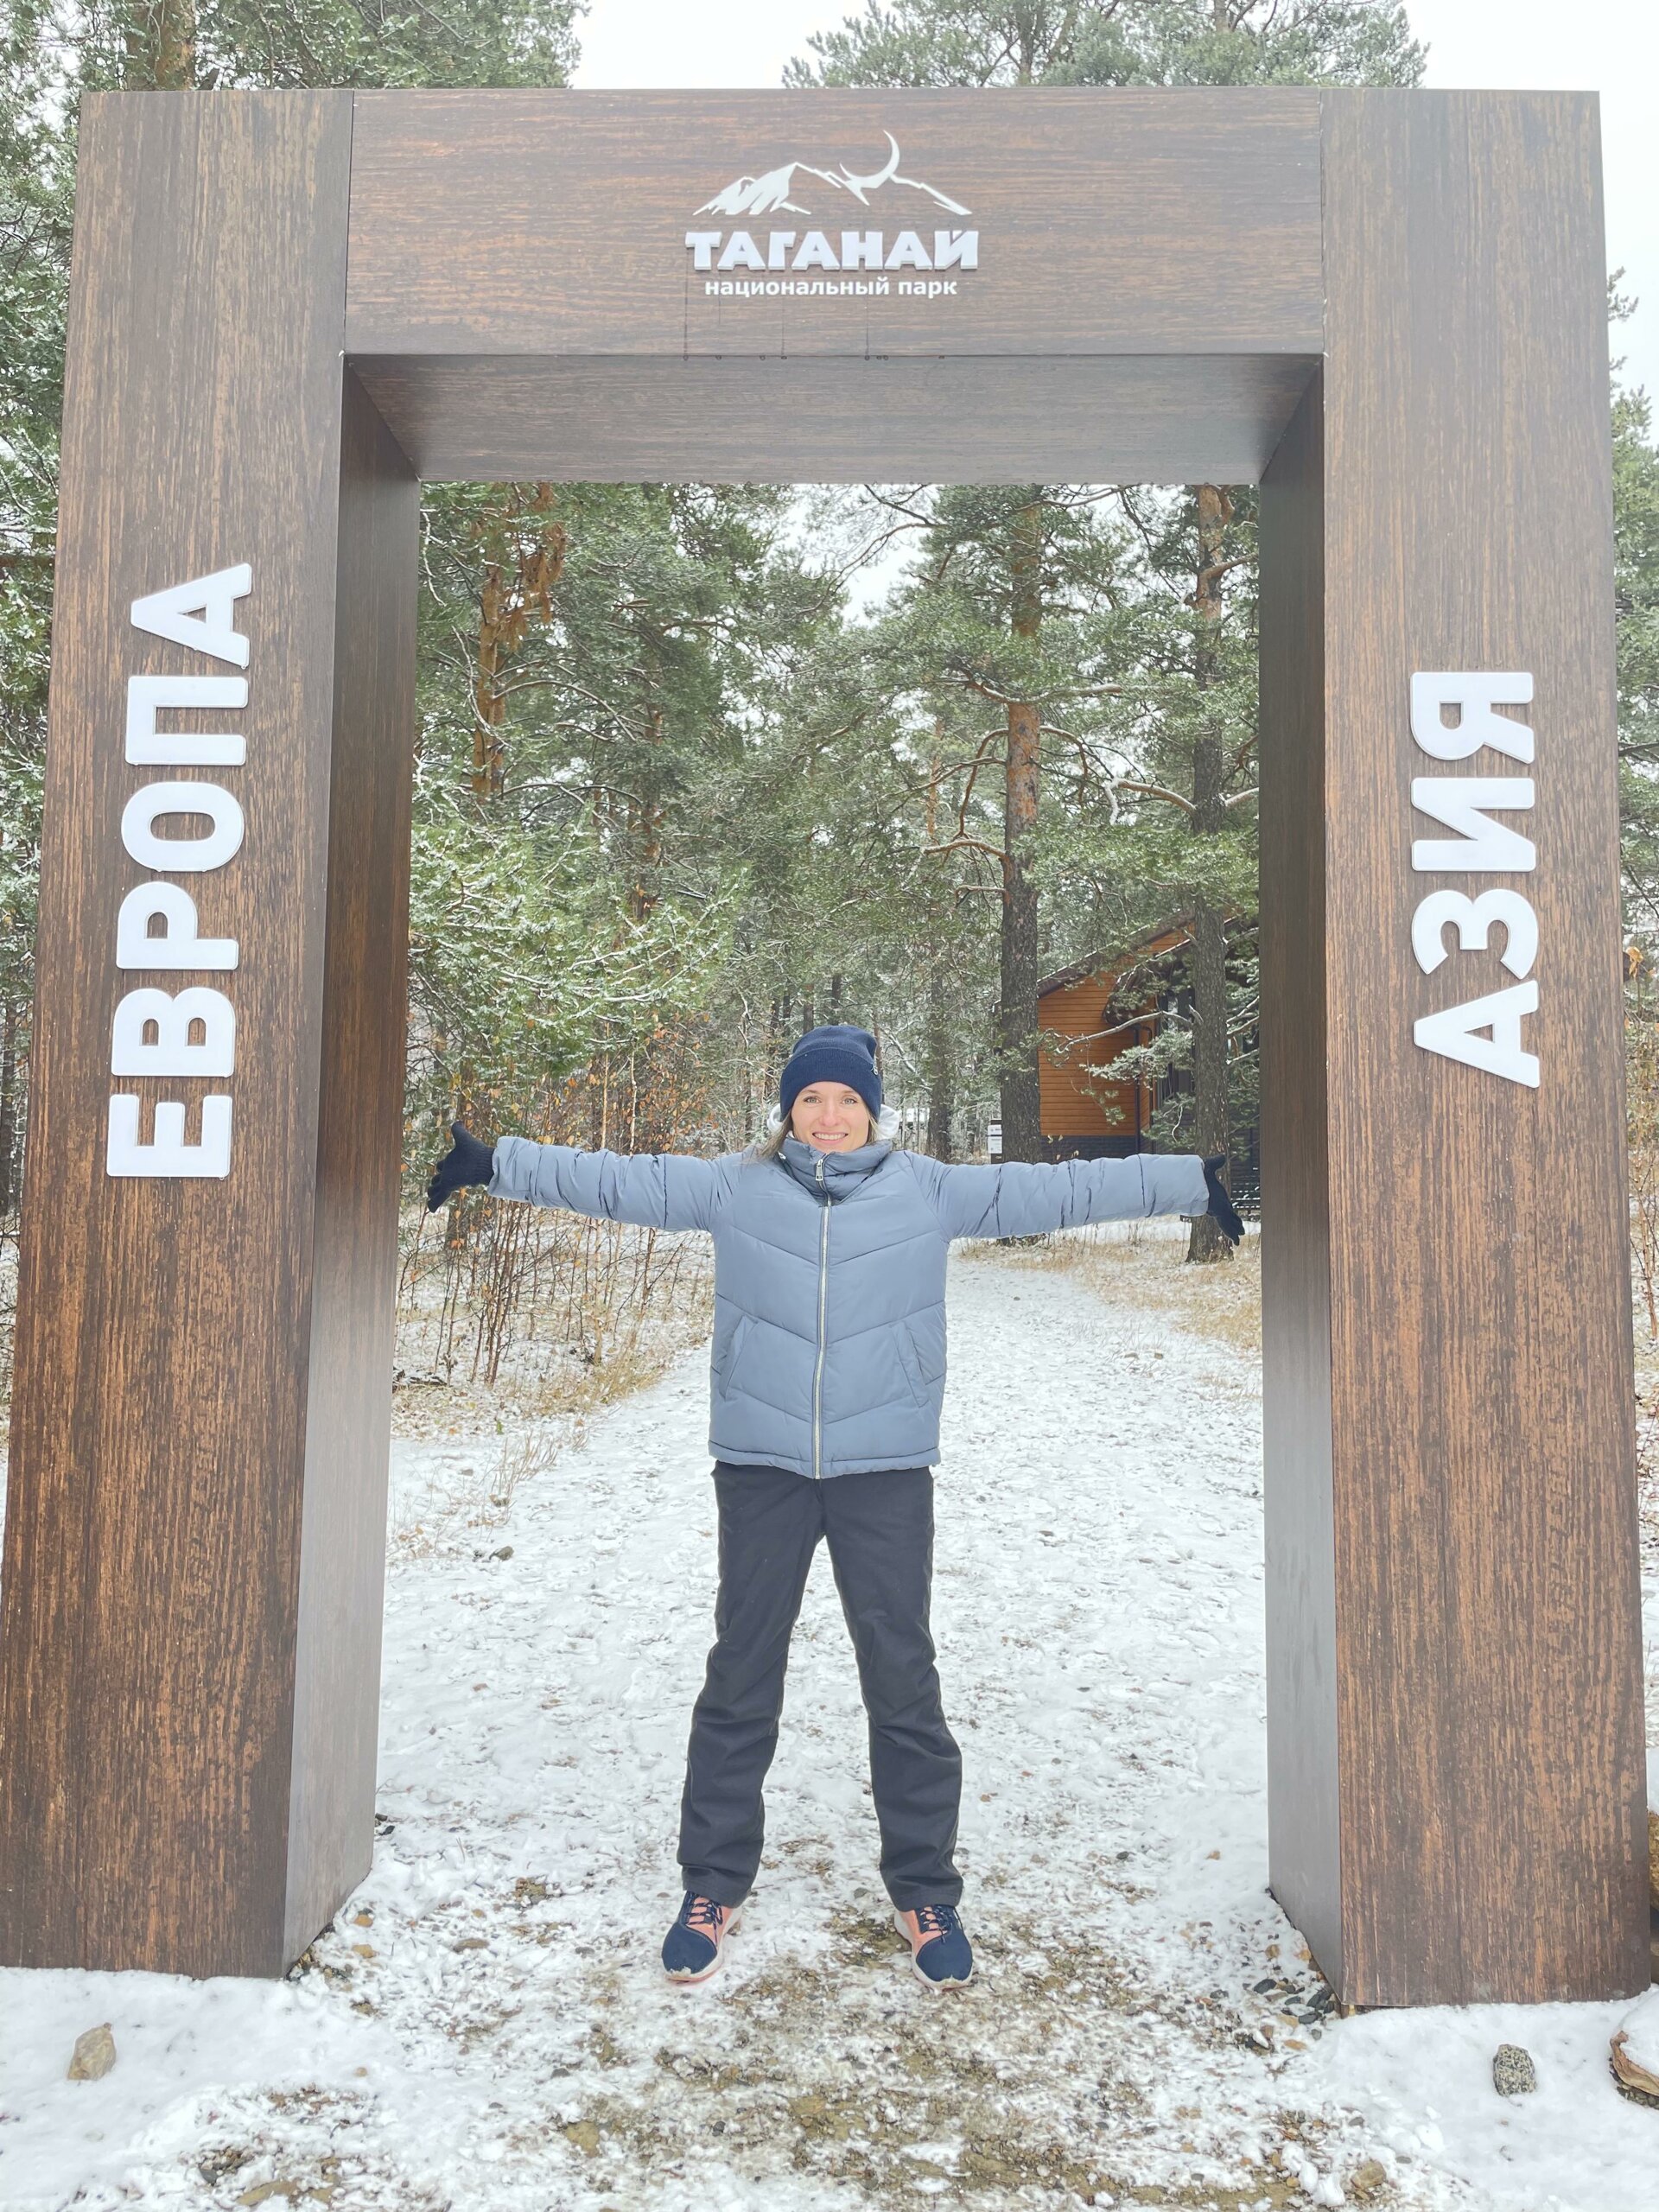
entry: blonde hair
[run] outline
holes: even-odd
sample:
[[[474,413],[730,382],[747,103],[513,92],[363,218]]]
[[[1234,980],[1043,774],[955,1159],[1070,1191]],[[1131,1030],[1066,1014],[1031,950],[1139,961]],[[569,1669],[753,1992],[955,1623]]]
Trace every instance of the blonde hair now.
[[[774,1160],[780,1155],[785,1139],[791,1132],[791,1122],[774,1103],[769,1110],[764,1133],[753,1147],[753,1155],[761,1160]],[[868,1141],[893,1143],[899,1135],[900,1124],[897,1109],[885,1104],[880,1115],[871,1117]]]

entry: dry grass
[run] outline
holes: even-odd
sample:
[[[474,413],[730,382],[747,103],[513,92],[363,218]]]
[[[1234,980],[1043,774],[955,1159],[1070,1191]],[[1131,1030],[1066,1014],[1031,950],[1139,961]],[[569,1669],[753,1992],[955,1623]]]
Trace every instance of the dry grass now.
[[[1061,1231],[1028,1243],[968,1244],[960,1248],[963,1257],[1027,1270],[1064,1271],[1111,1300],[1168,1314],[1173,1323],[1190,1333],[1218,1340],[1240,1351],[1259,1353],[1262,1345],[1260,1236],[1253,1230],[1230,1261],[1196,1266],[1185,1262],[1185,1224],[1132,1222]]]
[[[681,1353],[707,1338],[712,1319],[712,1291],[698,1286],[671,1311],[647,1314],[638,1330],[622,1338],[603,1357],[591,1357],[578,1348],[543,1348],[539,1358],[506,1363],[495,1385],[457,1378],[451,1383],[423,1373],[400,1372],[394,1389],[393,1433],[415,1437],[512,1430],[530,1436],[537,1424],[559,1421],[583,1423],[592,1414],[650,1385]],[[408,1353],[413,1332],[399,1330],[399,1354]]]

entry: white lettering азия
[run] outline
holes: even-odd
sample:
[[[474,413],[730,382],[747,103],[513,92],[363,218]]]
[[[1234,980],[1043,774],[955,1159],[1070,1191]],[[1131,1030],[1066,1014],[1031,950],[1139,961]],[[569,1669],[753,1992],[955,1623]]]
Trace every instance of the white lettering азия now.
[[[225,992],[200,984],[171,993],[152,985],[128,990],[115,1007],[110,1069],[113,1076],[222,1080],[234,1071],[236,1014]],[[238,801],[219,784],[188,779],[154,780],[134,793],[123,810],[121,838],[131,859],[159,874],[201,874],[226,866],[241,847],[245,821]],[[124,756],[132,764],[188,768],[241,766],[246,741],[236,733],[176,733],[157,730],[157,715],[162,709],[244,709],[249,687],[244,676],[142,675],[129,679]],[[141,1141],[139,1097],[119,1090],[110,1097],[105,1169],[111,1177],[222,1178],[229,1173],[232,1116],[230,1094],[216,1090],[202,1098],[199,1141],[186,1142],[184,1102],[167,1099],[156,1103],[152,1141]],[[240,958],[237,939],[200,937],[195,901],[181,884],[154,880],[138,884],[124,897],[117,918],[116,965],[120,971],[209,972],[233,971]],[[234,626],[235,602],[251,592],[251,566],[244,563],[135,601],[130,612],[133,627],[238,669],[249,665],[249,640]],[[181,815],[206,817],[211,826],[205,835],[180,839],[158,835],[157,823]]]
[[[1424,1049],[1534,1089],[1540,1087],[1540,1058],[1522,1046],[1522,1020],[1538,1009],[1538,984],[1530,974],[1539,945],[1534,906],[1518,890],[1495,887],[1474,897],[1450,888],[1433,891],[1420,900],[1410,926],[1414,955],[1425,975],[1436,972],[1449,956],[1443,934],[1448,924],[1456,928],[1459,950],[1485,950],[1493,924],[1503,928],[1501,964],[1521,982],[1423,1016],[1414,1024],[1414,1040]],[[1450,839],[1417,838],[1411,846],[1414,871],[1461,874],[1531,873],[1535,867],[1535,847],[1528,837],[1491,819],[1489,810],[1530,810],[1535,798],[1531,777],[1424,777],[1411,780],[1413,808],[1458,833]],[[1410,677],[1410,721],[1415,743],[1432,759],[1462,761],[1485,746],[1513,760],[1532,764],[1535,741],[1530,726],[1495,711],[1499,705],[1527,705],[1533,698],[1533,677],[1527,672],[1429,671]]]

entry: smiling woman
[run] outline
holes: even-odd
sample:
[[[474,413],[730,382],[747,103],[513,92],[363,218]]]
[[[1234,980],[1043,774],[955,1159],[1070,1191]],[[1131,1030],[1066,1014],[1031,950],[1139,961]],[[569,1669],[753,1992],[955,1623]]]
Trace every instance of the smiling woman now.
[[[881,1117],[882,1086],[870,1032],[833,1024],[804,1034],[784,1067],[772,1133],[759,1148],[716,1159],[588,1153],[508,1137],[489,1148],[457,1125],[454,1148],[432,1175],[429,1206],[470,1182],[502,1196],[669,1229],[707,1229],[716,1246],[711,1436],[721,1529],[717,1636],[692,1722],[679,1843],[685,1898],[662,1952],[670,1979],[696,1983],[712,1974],[760,1862],[763,1782],[776,1744],[789,1642],[818,1537],[828,1541],[869,1713],[872,1788],[881,1834],[880,1872],[918,1974],[933,1988],[966,1982],[973,1957],[957,1912],[963,1883],[954,1862],[962,1764],[943,1713],[929,1624],[933,1524],[932,1479],[945,1375],[945,1260],[953,1238],[1018,1236],[1109,1218],[1215,1211],[1230,1236],[1241,1228],[1210,1161],[1189,1155],[958,1167],[894,1148]]]

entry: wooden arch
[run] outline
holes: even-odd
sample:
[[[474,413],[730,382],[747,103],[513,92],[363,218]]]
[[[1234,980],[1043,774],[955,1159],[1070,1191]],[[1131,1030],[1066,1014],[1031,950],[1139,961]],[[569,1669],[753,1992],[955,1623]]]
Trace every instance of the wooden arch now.
[[[77,207],[0,1688],[0,1958],[18,1963],[277,1974],[366,1871],[371,1845],[401,1100],[418,480],[447,477],[1261,481],[1267,1595],[1271,1883],[1343,1999],[1362,2004],[1609,1997],[1648,1981],[1642,1718],[1622,1104],[1609,416],[1597,105],[1589,95],[1252,89],[887,93],[242,92],[88,100]],[[209,993],[163,1051],[131,992]],[[208,820],[188,862],[153,842],[168,808]],[[1508,893],[1488,944],[1453,898]],[[160,914],[175,966],[136,964]]]

